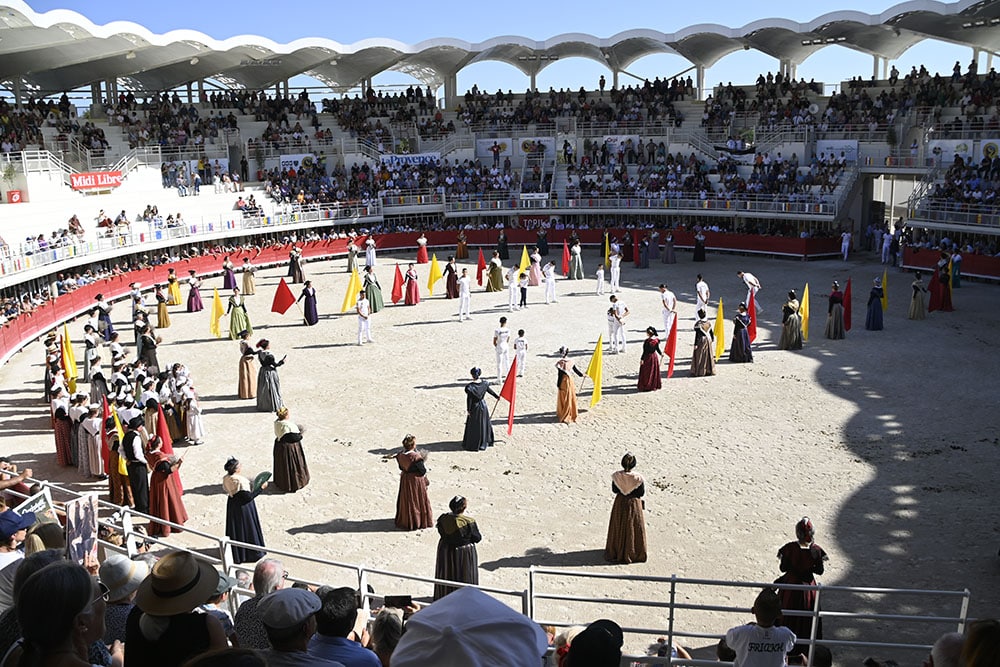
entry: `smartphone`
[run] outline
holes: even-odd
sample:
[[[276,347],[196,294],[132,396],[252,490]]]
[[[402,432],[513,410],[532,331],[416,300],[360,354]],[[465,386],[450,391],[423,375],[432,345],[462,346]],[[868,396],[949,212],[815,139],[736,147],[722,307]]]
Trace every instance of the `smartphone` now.
[[[384,606],[388,607],[404,609],[407,607],[412,606],[412,596],[408,595],[386,595],[384,598]]]

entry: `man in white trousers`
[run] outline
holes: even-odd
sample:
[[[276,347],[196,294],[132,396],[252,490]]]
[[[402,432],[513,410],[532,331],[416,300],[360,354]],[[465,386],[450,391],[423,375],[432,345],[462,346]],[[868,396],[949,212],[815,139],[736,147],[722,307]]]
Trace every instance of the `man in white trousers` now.
[[[667,284],[659,284],[659,290],[661,294],[662,313],[664,328],[664,337],[669,336],[671,330],[677,313],[677,300],[675,294],[668,288]]]
[[[495,347],[497,364],[497,375],[499,382],[503,382],[505,379],[510,366],[509,351],[510,331],[507,327],[507,318],[502,316],[499,320],[499,325],[495,330],[493,339],[493,343]]]
[[[756,312],[759,314],[761,311],[761,305],[756,295],[761,288],[761,284],[754,274],[747,272],[738,271],[737,274],[743,281],[747,288],[747,293],[745,302],[749,308],[751,294],[753,295]]]
[[[610,255],[610,284],[609,288],[612,294],[616,293],[620,291],[620,283],[621,269],[622,255],[616,252],[615,254]]]
[[[459,317],[460,321],[467,319],[471,319],[470,311],[471,293],[471,280],[468,274],[468,269],[463,268],[460,276],[458,280],[459,294]]]
[[[626,352],[625,321],[629,313],[628,309],[614,294],[610,298],[611,306],[615,322],[614,323],[611,352],[615,354]]]
[[[519,266],[515,264],[510,269],[507,274],[508,286],[509,312],[513,312],[515,309],[519,309]]]
[[[706,314],[708,311],[708,304],[710,297],[710,290],[708,285],[701,274],[698,274],[695,288],[697,297],[696,310],[705,310]]]
[[[548,262],[543,269],[543,274],[545,289],[545,304],[557,302],[555,289],[556,285],[555,272],[555,266],[553,262]]]
[[[366,292],[362,289],[359,293],[356,307],[356,311],[358,316],[358,346],[362,345],[365,341],[370,342],[374,342],[371,332],[371,324],[370,315],[371,317],[370,303],[366,296]]]

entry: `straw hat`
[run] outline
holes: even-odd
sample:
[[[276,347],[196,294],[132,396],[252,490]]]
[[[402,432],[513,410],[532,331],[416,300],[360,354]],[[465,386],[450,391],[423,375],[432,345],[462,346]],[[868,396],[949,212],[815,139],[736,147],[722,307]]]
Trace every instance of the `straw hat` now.
[[[109,555],[101,565],[99,572],[101,581],[109,587],[108,600],[115,601],[126,598],[139,587],[149,574],[149,565],[142,561],[134,561],[121,554],[114,553]]]
[[[153,566],[150,574],[139,587],[135,603],[143,612],[155,616],[170,616],[188,612],[207,601],[214,593],[218,584],[219,574],[211,564],[197,559],[189,552],[173,552],[163,557]]]

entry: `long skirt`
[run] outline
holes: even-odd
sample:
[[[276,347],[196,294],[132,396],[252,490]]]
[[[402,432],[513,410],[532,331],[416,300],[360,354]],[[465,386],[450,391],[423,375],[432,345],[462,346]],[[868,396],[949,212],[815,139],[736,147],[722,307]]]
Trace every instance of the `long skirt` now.
[[[186,424],[180,410],[174,406],[166,403],[163,407],[164,413],[167,423],[169,434],[172,441],[177,441],[186,437]]]
[[[307,325],[312,326],[318,323],[318,313],[317,300],[315,295],[306,295],[303,300],[304,300],[303,314]]]
[[[478,556],[475,544],[471,544],[458,547],[449,546],[443,539],[438,542],[435,570],[435,578],[472,584],[479,584],[478,569]],[[434,601],[439,600],[458,588],[441,584],[435,584],[434,591]]]
[[[273,450],[273,481],[276,487],[285,492],[294,492],[306,486],[310,480],[310,475],[301,442],[282,442],[276,439]]]
[[[181,305],[183,302],[180,285],[178,282],[170,282],[168,285],[168,296],[167,305]]]
[[[779,589],[778,594],[781,601],[781,608],[791,610],[812,611],[815,606],[817,592],[810,590],[799,590]],[[812,617],[784,615],[781,620],[780,624],[786,627],[794,633],[799,640],[808,639],[812,632]],[[785,573],[775,583],[802,584],[816,584],[815,579],[808,581],[803,581],[798,577]],[[823,639],[822,624],[822,619],[818,619],[819,624],[816,629],[816,639]],[[791,653],[807,652],[808,648],[801,644],[797,644]]]
[[[244,296],[255,295],[255,274],[251,271],[244,271],[242,275],[242,293]]]
[[[709,337],[705,336],[696,344],[692,358],[691,367],[692,376],[698,377],[703,376],[715,375],[715,362],[712,347],[712,343]]]
[[[706,249],[704,243],[696,241],[693,253],[693,261],[698,262],[706,262]]]
[[[504,290],[504,286],[502,272],[501,268],[495,265],[491,265],[488,275],[488,282],[486,288],[486,292],[498,292]]]
[[[875,299],[869,304],[867,308],[865,328],[868,330],[883,330],[883,313],[881,300]]]
[[[169,328],[171,324],[166,302],[159,302],[157,306],[157,329]]]
[[[150,474],[149,491],[149,515],[182,525],[189,519],[177,485],[171,474],[155,470]],[[181,532],[180,530],[171,526],[155,522],[150,522],[149,535],[167,537],[173,532]]]
[[[616,494],[610,518],[604,557],[607,562],[626,564],[637,562],[645,562],[647,558],[647,544],[642,502],[642,498],[630,498],[621,494]]]
[[[254,357],[249,355],[241,357],[239,366],[238,396],[242,399],[256,398],[256,386],[254,378]]]
[[[463,449],[470,451],[481,451],[494,444],[495,437],[491,422],[489,413],[484,403],[480,401],[473,407],[472,411],[468,413],[463,436]]]
[[[651,241],[648,247],[648,257],[650,261],[654,261],[660,258],[659,244],[658,240],[654,240],[656,241]]]
[[[305,275],[302,267],[301,260],[292,261],[290,270],[291,272],[292,283],[305,283]]]
[[[952,279],[951,284],[953,288],[961,288],[961,262],[953,262],[952,267]]]
[[[418,476],[413,474],[401,473],[396,505],[395,523],[396,527],[405,530],[413,530],[434,527],[434,520],[427,490],[428,482],[426,476]]]
[[[230,291],[237,286],[235,275],[233,269],[225,269],[223,273],[223,290]]]
[[[79,467],[80,456],[81,440],[84,436],[84,432],[80,429],[80,423],[71,421],[70,438],[70,454],[71,456],[70,465]]]
[[[369,302],[369,307],[372,314],[376,313],[384,309],[384,301],[381,289],[375,283],[371,283],[365,287],[366,297]]]
[[[253,497],[247,492],[242,492],[228,498],[226,513],[226,536],[235,541],[264,546],[264,540],[258,512]],[[233,561],[238,564],[258,561],[266,555],[264,551],[243,547],[232,546]],[[244,502],[247,497],[250,501]]]
[[[561,423],[572,423],[576,422],[578,415],[576,392],[575,383],[572,377],[568,374],[563,374],[560,380],[557,397],[557,404],[556,408],[557,420]]]
[[[117,451],[111,450],[109,454],[108,471],[109,493],[112,504],[134,506],[134,502],[128,475],[119,474],[119,455]]]
[[[90,399],[91,403],[101,403],[103,398],[109,395],[109,389],[106,380],[102,374],[91,376]]]
[[[203,310],[204,306],[198,288],[190,288],[187,304],[187,312],[197,312]]]
[[[283,404],[280,393],[280,380],[276,369],[268,369],[263,367],[258,371],[257,385],[256,406],[258,411],[263,412],[276,412]]]
[[[71,453],[72,426],[70,418],[55,418],[53,425],[55,440],[57,464],[61,466],[68,466],[73,465],[72,452]]]
[[[667,264],[671,264],[676,263],[676,256],[674,248],[674,241],[667,241],[664,245],[664,249],[661,258],[662,263]]]
[[[416,264],[425,264],[430,262],[427,249],[426,245],[418,245],[416,256]]]
[[[253,332],[253,328],[247,313],[241,305],[237,307],[233,307],[230,313],[230,321],[229,334],[231,339],[235,340],[239,339],[241,333],[245,331],[252,336]]]
[[[540,267],[537,262],[532,262],[530,265],[528,275],[529,286],[539,286],[542,282],[542,275]]]
[[[446,280],[446,299],[456,299],[459,295],[459,291],[457,275],[455,272],[450,272]]]
[[[408,280],[406,282],[404,304],[407,305],[415,305],[420,303],[420,295],[419,286],[416,280]]]
[[[922,320],[926,318],[926,305],[924,292],[918,291],[912,296],[908,314],[908,318],[912,320]]]
[[[844,316],[844,310],[842,304],[834,304],[829,313],[825,331],[825,337],[829,339],[845,339]]]
[[[779,349],[786,350],[795,350],[802,349],[803,344],[802,337],[802,322],[801,317],[797,312],[788,316],[782,328],[782,334],[779,343]]]
[[[660,355],[653,352],[646,356],[641,362],[637,386],[639,391],[649,391],[658,390],[662,387],[660,363]]]
[[[459,241],[457,244],[455,256],[456,259],[465,259],[469,258],[468,245],[467,241]]]
[[[753,363],[753,356],[748,332],[746,328],[742,328],[734,331],[730,351],[729,361],[733,363]]]

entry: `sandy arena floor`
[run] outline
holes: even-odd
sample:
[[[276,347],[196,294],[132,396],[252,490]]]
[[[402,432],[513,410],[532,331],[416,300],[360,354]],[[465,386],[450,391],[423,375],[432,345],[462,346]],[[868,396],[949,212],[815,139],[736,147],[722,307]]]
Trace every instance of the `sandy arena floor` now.
[[[991,340],[1000,328],[997,286],[967,281],[955,293],[956,313],[932,313],[926,321],[906,320],[911,275],[890,271],[885,331],[863,330],[868,288],[883,268],[867,255],[851,261],[802,262],[713,255],[702,265],[681,252],[678,264],[623,269],[624,302],[630,307],[628,353],[604,358],[604,399],[589,411],[589,380],[580,396],[581,416],[577,425],[554,424],[556,349],[567,344],[582,370],[606,324],[607,298],[593,295],[594,281],[557,281],[559,303],[545,306],[542,287],[530,288],[528,309],[508,314],[505,293],[473,292],[473,320],[459,324],[456,302],[443,299],[444,283],[427,299],[427,265],[419,267],[424,301],[415,307],[391,306],[373,318],[374,345],[356,346],[356,316],[338,313],[347,283],[344,260],[305,265],[319,293],[320,324],[307,328],[294,308],[283,317],[268,311],[282,268],[259,273],[257,295],[247,300],[257,339],[265,335],[288,361],[280,371],[284,400],[306,431],[304,443],[314,481],[294,496],[268,492],[257,501],[271,547],[428,577],[434,570],[436,531],[398,532],[392,524],[397,485],[396,465],[380,460],[410,432],[431,455],[428,465],[434,513],[444,512],[452,495],[464,494],[485,538],[479,547],[482,585],[527,589],[529,565],[564,567],[592,572],[771,582],[779,574],[775,555],[801,516],[809,515],[830,558],[823,584],[972,591],[971,616],[1000,616],[996,474],[1000,453],[997,412],[1000,364]],[[272,415],[255,412],[253,401],[236,400],[238,343],[209,336],[208,310],[191,315],[175,308],[160,351],[161,365],[180,360],[189,366],[205,411],[206,445],[188,448],[183,473],[190,527],[216,534],[224,533],[223,463],[230,454],[240,456],[247,472],[271,469]],[[74,469],[57,469],[42,388],[41,347],[35,343],[0,370],[0,449],[42,477],[83,490],[105,487],[80,483]],[[760,330],[753,365],[719,364],[715,378],[689,378],[695,275],[701,272],[725,305],[728,339],[736,304],[746,296],[736,270],[753,271],[762,281]],[[481,454],[462,451],[466,377],[473,364],[495,376],[491,335],[500,315],[509,315],[511,330],[525,328],[530,347],[526,375],[519,382],[513,436],[505,435],[506,404],[496,411],[497,446]],[[647,483],[648,563],[610,567],[601,559],[612,498],[609,478],[626,450],[634,453]],[[667,281],[681,300],[677,369],[659,392],[638,394],[635,387],[644,328],[662,325],[657,284]],[[608,617],[635,627],[667,628],[663,611],[543,601],[536,608],[537,617],[560,622]],[[800,291],[808,280],[812,294],[812,336],[801,352],[779,351],[780,306],[788,289]],[[549,578],[539,580],[545,592],[667,600],[667,585]],[[827,638],[914,639],[930,642],[951,626],[887,626],[827,619]],[[894,609],[898,613],[957,614],[955,600],[842,595],[825,608]],[[855,328],[841,342],[823,339],[829,284],[853,276]],[[677,600],[698,604],[751,605],[753,591],[687,586]],[[677,630],[719,633],[748,616],[680,611]],[[293,576],[350,585],[352,573],[286,558]],[[380,593],[430,594],[430,585],[377,576],[372,582]],[[380,257],[377,269],[388,304],[395,258]],[[182,534],[171,540],[204,548],[206,542]],[[599,260],[594,250],[584,253],[588,275]],[[637,649],[647,637],[633,636],[628,644]]]

